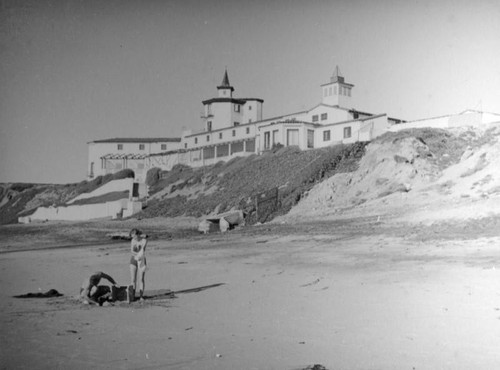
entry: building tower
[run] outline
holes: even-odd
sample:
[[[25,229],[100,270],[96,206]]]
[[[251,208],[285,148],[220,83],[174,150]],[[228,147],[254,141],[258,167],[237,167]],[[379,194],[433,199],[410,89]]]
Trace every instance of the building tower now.
[[[337,106],[343,108],[352,108],[351,104],[351,91],[354,85],[345,82],[344,77],[340,73],[339,67],[337,65],[333,74],[330,79],[330,83],[323,84],[321,85],[322,89],[322,103],[328,105],[333,106]]]
[[[201,117],[203,121],[206,132],[225,129],[262,120],[262,108],[263,100],[256,98],[237,98],[233,97],[234,90],[229,81],[227,70],[225,70],[222,82],[217,88],[218,93],[217,97],[202,101],[204,107],[204,111]]]

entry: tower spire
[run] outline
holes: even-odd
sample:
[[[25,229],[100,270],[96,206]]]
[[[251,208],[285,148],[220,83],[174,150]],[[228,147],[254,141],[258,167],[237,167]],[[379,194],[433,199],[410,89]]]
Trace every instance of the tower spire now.
[[[222,82],[221,87],[231,87],[229,81],[227,70],[226,68]]]
[[[231,95],[234,90],[234,89],[230,84],[227,71],[227,69],[226,67],[221,85],[217,86],[217,89],[220,90],[229,90],[231,91]],[[224,92],[223,95],[225,95]],[[220,92],[219,93],[220,95]]]
[[[341,75],[340,70],[338,65],[337,65],[330,80],[331,80],[332,84],[334,82],[344,82],[344,77]]]

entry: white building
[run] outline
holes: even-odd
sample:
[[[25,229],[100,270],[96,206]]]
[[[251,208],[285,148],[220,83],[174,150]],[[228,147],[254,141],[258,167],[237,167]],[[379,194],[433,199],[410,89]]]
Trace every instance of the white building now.
[[[329,81],[320,86],[321,102],[309,110],[263,119],[263,98],[238,98],[234,96],[234,90],[225,71],[221,85],[217,86],[218,96],[203,101],[202,129],[198,132],[184,131],[181,138],[145,139],[118,139],[98,140],[89,143],[89,177],[116,172],[124,168],[132,168],[136,173],[136,178],[142,181],[148,169],[154,167],[169,171],[175,164],[183,164],[195,167],[213,164],[220,161],[226,161],[237,156],[244,156],[261,153],[271,149],[274,145],[297,146],[304,150],[360,141],[369,141],[385,132],[392,125],[403,121],[391,118],[384,114],[372,114],[353,109],[351,101],[354,85],[346,83],[337,66]]]
[[[386,131],[391,125],[403,121],[390,118],[385,114],[373,114],[359,111],[352,108],[351,99],[354,85],[345,82],[337,66],[329,82],[321,85],[322,102],[309,110],[266,119],[262,119],[263,100],[256,98],[237,98],[233,97],[234,89],[230,84],[226,70],[221,84],[218,88],[218,97],[204,101],[203,129],[198,132],[184,132],[182,138],[183,160],[177,161],[192,166],[202,166],[244,155],[258,154],[271,149],[274,145],[297,146],[303,149],[319,148],[336,144],[370,140]]]

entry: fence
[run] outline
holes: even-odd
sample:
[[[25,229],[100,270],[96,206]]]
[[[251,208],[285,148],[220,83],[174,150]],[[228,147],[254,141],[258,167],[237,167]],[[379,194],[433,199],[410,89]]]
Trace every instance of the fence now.
[[[258,222],[265,223],[269,216],[277,210],[279,198],[279,192],[277,187],[258,194],[255,197],[256,218]]]

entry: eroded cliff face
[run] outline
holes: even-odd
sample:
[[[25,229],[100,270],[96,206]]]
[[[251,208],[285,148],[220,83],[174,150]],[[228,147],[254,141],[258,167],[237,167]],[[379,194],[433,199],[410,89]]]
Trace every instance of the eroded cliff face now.
[[[500,210],[497,206],[500,195],[500,127],[493,127],[487,130],[473,129],[464,129],[453,131],[433,130],[416,130],[385,135],[367,146],[365,154],[355,172],[336,174],[317,185],[284,217],[279,220],[283,222],[299,218],[317,219],[342,214],[355,216],[364,215],[393,215],[410,219],[409,214],[420,212],[419,220],[423,220],[425,211],[430,218],[437,217],[436,213],[456,217],[479,217],[486,214],[499,214]]]

